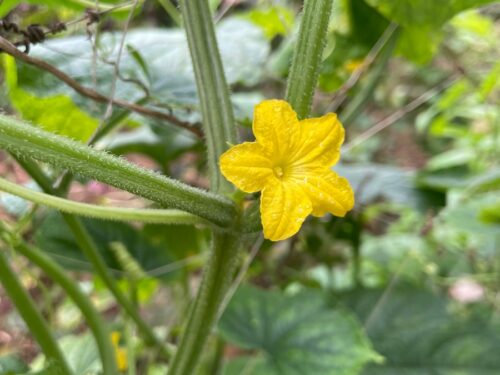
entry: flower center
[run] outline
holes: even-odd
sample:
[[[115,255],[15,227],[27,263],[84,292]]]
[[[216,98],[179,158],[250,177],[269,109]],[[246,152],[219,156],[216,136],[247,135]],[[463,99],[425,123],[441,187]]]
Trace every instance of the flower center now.
[[[281,166],[277,166],[273,168],[273,171],[276,177],[280,179],[283,177],[284,173],[283,168]]]

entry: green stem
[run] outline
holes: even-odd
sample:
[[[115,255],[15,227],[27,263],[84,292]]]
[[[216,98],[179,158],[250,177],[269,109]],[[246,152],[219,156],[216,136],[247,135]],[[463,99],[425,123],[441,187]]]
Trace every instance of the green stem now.
[[[16,251],[23,255],[39,267],[56,282],[58,283],[73,301],[85,318],[89,327],[93,334],[98,347],[102,363],[104,374],[118,374],[115,357],[115,352],[110,340],[110,332],[90,300],[81,290],[77,284],[71,279],[61,267],[40,251],[35,250],[25,244],[18,242],[14,247]]]
[[[164,344],[154,333],[151,328],[141,317],[136,309],[121,290],[113,277],[110,273],[92,238],[91,238],[83,225],[79,220],[72,216],[67,214],[63,214],[63,218],[75,237],[86,257],[91,263],[94,270],[104,283],[108,289],[113,295],[120,305],[136,324],[140,332],[148,345],[153,345],[160,349],[162,356],[169,359],[170,353]]]
[[[43,205],[60,211],[66,213],[106,220],[129,221],[133,221],[149,223],[166,224],[209,224],[206,220],[191,214],[179,210],[159,209],[141,209],[110,207],[106,207],[77,202],[35,191],[10,182],[4,179],[0,178],[0,190],[7,192],[35,203]]]
[[[238,263],[240,242],[241,238],[235,235],[214,234],[212,244],[212,253],[205,267],[203,278],[194,303],[191,309],[185,330],[176,354],[169,369],[168,375],[191,375],[196,373],[196,368],[202,353],[203,348],[219,314],[219,309],[230,286]]]
[[[42,161],[103,182],[159,203],[166,207],[183,210],[199,216],[221,226],[228,226],[234,221],[235,209],[233,203],[224,197],[195,188],[134,165],[122,159],[91,148],[67,138],[50,133],[8,116],[0,115],[0,146],[22,158],[31,158]]]
[[[168,14],[170,17],[178,27],[182,27],[182,20],[178,10],[171,1],[172,0],[157,0],[160,4]]]
[[[166,346],[157,337],[152,330],[149,325],[144,322],[133,305],[119,288],[113,277],[107,268],[106,264],[99,251],[96,245],[81,222],[76,218],[68,214],[62,214],[63,218],[73,234],[79,246],[87,258],[91,263],[96,273],[103,281],[114,296],[118,303],[124,310],[134,321],[139,329],[139,331],[148,345],[153,345],[159,348],[162,355],[166,358],[170,358],[170,352]],[[35,163],[20,159],[16,159],[44,191],[51,194],[55,194],[50,181],[44,173],[39,169]]]
[[[203,127],[206,139],[211,186],[211,190],[218,192],[228,192],[232,190],[231,186],[220,173],[218,162],[220,155],[225,152],[229,144],[237,144],[237,138],[232,106],[229,96],[229,92],[219,52],[213,23],[207,0],[180,0],[181,8],[194,69],[203,122]]]
[[[288,79],[288,84],[286,98],[301,119],[306,118],[310,111],[312,100],[318,77],[320,65],[325,44],[329,20],[332,9],[333,0],[306,0],[302,17],[297,43],[295,49],[290,72]]]
[[[0,281],[16,308],[28,327],[30,332],[38,343],[50,364],[53,373],[64,375],[71,375],[72,372],[47,323],[38,310],[36,305],[27,292],[20,281],[17,275],[10,266],[3,251],[0,251]]]

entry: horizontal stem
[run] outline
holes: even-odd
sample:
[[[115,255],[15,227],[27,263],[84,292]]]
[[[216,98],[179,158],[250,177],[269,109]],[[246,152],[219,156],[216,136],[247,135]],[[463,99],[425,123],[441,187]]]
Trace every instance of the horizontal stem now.
[[[7,192],[35,203],[43,205],[66,213],[106,220],[127,221],[133,221],[160,224],[207,224],[207,221],[199,217],[179,210],[169,209],[136,209],[130,208],[108,207],[101,206],[77,202],[43,193],[32,190],[0,178],[0,190]]]
[[[68,138],[56,135],[5,115],[0,115],[0,146],[19,157],[26,157],[49,163],[57,167],[67,169],[74,173],[82,175],[130,192],[159,203],[165,207],[179,209],[197,215],[222,227],[229,226],[233,222],[236,212],[234,204],[228,198],[190,186],[148,170],[136,166],[120,158],[84,145]]]

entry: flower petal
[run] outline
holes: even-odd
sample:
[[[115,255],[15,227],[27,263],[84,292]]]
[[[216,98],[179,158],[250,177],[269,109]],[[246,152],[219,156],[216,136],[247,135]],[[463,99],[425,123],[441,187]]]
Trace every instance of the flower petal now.
[[[338,119],[336,114],[329,113],[319,118],[313,118],[300,121],[301,133],[302,138],[300,147],[293,153],[292,160],[296,162],[303,163],[316,162],[326,167],[330,167],[338,161],[340,154],[340,147],[344,140],[344,128]]]
[[[313,207],[312,215],[320,217],[328,212],[336,216],[343,217],[347,212],[353,208],[354,204],[354,193],[347,179],[339,176],[334,172],[328,169],[321,171],[316,171],[305,176],[301,185],[302,189],[305,191],[312,203]]]
[[[260,206],[264,237],[273,241],[277,241],[285,239],[297,233],[305,219],[312,212],[312,205],[310,200],[303,190],[296,184],[292,182],[283,183],[277,180],[266,186],[262,193]]]
[[[290,150],[296,147],[297,142],[300,138],[300,131],[299,122],[296,114],[293,110],[288,102],[281,100],[267,100],[255,106],[253,126],[253,132],[258,142],[263,146],[270,156],[279,157],[283,157],[289,154]]]
[[[220,168],[224,177],[244,192],[251,193],[262,190],[266,184],[268,180],[273,174],[270,160],[266,157],[262,146],[255,142],[246,142],[232,147],[220,157]]]

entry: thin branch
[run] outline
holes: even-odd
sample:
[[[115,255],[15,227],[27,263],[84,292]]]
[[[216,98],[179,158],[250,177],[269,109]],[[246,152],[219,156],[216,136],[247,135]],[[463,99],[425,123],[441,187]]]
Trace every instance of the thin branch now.
[[[457,81],[459,79],[459,75],[454,75],[449,78],[437,86],[427,91],[406,105],[374,125],[361,134],[342,148],[343,152],[347,152],[359,145],[378,133],[396,122],[408,114],[427,102],[447,88]]]
[[[110,98],[92,89],[82,85],[62,71],[50,64],[44,61],[27,55],[18,49],[9,41],[4,38],[0,37],[0,49],[4,52],[28,64],[32,65],[53,75],[57,78],[65,83],[81,95],[91,99],[97,102],[106,104],[110,102]],[[190,123],[180,120],[176,117],[167,113],[148,108],[119,99],[112,99],[112,103],[117,106],[123,108],[154,118],[172,123],[172,124],[187,130],[201,138],[202,134],[200,129],[191,125]]]

